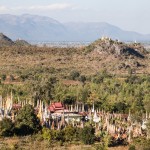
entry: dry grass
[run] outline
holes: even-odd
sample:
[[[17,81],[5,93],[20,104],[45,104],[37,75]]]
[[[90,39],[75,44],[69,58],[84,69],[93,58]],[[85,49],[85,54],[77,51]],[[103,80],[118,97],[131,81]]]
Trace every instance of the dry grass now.
[[[66,76],[70,72],[73,70],[77,70],[81,72],[82,72],[82,74],[88,75],[93,74],[101,70],[106,69],[110,72],[114,74],[126,74],[128,70],[124,69],[118,69],[118,65],[122,63],[129,63],[128,59],[124,60],[114,57],[113,55],[99,54],[95,52],[88,53],[86,56],[83,49],[67,48],[50,48],[42,47],[44,48],[31,46],[27,47],[20,47],[12,46],[10,47],[0,48],[0,74],[5,74],[9,75],[12,74],[14,75],[23,74],[27,72],[34,72],[32,73],[40,71],[39,70],[44,73],[48,72],[49,73],[56,75],[60,77]],[[144,65],[141,67],[135,68],[137,73],[150,73],[150,63],[149,59],[145,58],[146,59],[141,59],[135,60],[141,63],[140,64]]]
[[[41,141],[33,140],[32,138],[28,137],[19,137],[21,138],[15,137],[11,137],[13,138],[8,138],[0,139],[0,149],[3,150],[1,149],[9,150],[7,149],[14,150],[18,150],[16,149],[21,150],[96,150],[95,146],[88,145],[84,145],[79,143],[75,144],[68,144],[66,143],[62,146],[61,147],[59,143],[52,144],[52,146],[49,142],[45,141]],[[121,146],[117,147],[112,147],[107,150],[128,150],[128,146]]]

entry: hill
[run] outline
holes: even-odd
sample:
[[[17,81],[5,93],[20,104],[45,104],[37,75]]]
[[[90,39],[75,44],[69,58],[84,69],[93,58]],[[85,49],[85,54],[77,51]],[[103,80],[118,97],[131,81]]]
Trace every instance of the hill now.
[[[86,47],[80,48],[66,48],[48,47],[26,46],[21,46],[14,45],[7,48],[3,47],[0,48],[0,72],[7,75],[11,75],[12,74],[16,76],[20,75],[24,78],[30,78],[34,76],[39,76],[42,74],[47,74],[47,75],[51,74],[58,77],[65,79],[72,71],[79,72],[84,75],[89,76],[95,74],[100,71],[105,70],[112,74],[128,74],[132,71],[133,73],[142,74],[147,73],[145,74],[150,74],[150,65],[149,61],[150,55],[140,43],[136,43],[128,44],[122,42],[116,41],[109,39],[99,39]]]
[[[18,40],[15,41],[15,44],[19,46],[30,46],[30,45],[27,41],[18,39]]]
[[[30,46],[30,45],[27,41],[18,39],[19,40],[13,41],[8,37],[2,33],[0,33],[0,47],[11,46],[15,45],[18,46]]]
[[[34,42],[39,41],[43,42],[44,41],[94,41],[100,37],[104,36],[104,35],[112,38],[113,39],[118,39],[124,41],[150,41],[150,35],[143,35],[135,32],[125,31],[113,25],[103,22],[91,22],[83,23],[81,22],[77,23],[73,22],[67,23],[61,23],[58,21],[54,19],[48,17],[33,15],[25,14],[20,16],[0,14],[0,32],[2,32],[11,38],[11,39],[15,40],[19,38]]]
[[[120,72],[126,72],[130,70],[130,69],[138,72],[142,71],[143,72],[148,66],[147,62],[149,62],[149,54],[143,46],[139,43],[135,43],[127,44],[123,42],[117,41],[118,40],[115,41],[109,38],[105,37],[94,42],[85,48],[85,52],[86,56],[90,58],[90,59],[99,60],[99,63],[95,63],[95,67],[96,66],[100,68],[104,68],[115,73]]]
[[[14,44],[14,42],[9,38],[2,33],[0,33],[0,46],[9,46]]]

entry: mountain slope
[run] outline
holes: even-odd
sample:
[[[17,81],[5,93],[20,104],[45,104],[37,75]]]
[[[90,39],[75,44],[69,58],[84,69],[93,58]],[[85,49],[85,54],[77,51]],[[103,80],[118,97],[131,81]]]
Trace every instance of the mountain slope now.
[[[99,37],[106,36],[110,37],[113,39],[117,39],[125,41],[150,41],[150,35],[144,35],[134,32],[125,31],[117,27],[104,22],[94,23],[73,23],[75,22],[69,23],[65,23],[63,24],[51,18],[47,17],[40,16],[34,15],[29,15],[27,14],[19,16],[11,15],[7,15],[1,14],[0,17],[0,32],[1,32],[8,36],[12,39],[15,40],[19,38],[22,39],[29,41],[93,41],[99,38]]]
[[[79,39],[84,41],[85,38],[87,42],[88,41],[93,41],[99,38],[100,37],[104,36],[111,37],[113,39],[118,39],[122,41],[149,41],[150,39],[150,35],[143,35],[135,32],[129,31],[125,31],[117,27],[110,24],[104,22],[90,23],[75,23],[71,22],[73,23],[66,23],[65,26],[72,31],[72,34],[76,35],[75,38],[75,39]]]
[[[61,37],[64,36],[66,36],[63,34],[66,34],[65,28],[62,24],[55,20],[48,17],[42,17],[34,15],[24,15],[20,16],[6,15],[0,15],[0,31],[2,32],[14,40],[19,39],[17,38],[24,39],[30,41],[37,41],[35,40],[42,41],[49,41],[62,40]],[[61,36],[60,35],[61,33]]]

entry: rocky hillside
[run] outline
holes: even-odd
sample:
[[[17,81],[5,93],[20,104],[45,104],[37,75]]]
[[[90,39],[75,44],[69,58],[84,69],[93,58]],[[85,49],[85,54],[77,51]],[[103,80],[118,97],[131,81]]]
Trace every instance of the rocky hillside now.
[[[9,38],[2,33],[0,33],[0,46],[7,46],[5,45],[9,46],[14,44],[14,42]]]
[[[150,55],[141,44],[137,43],[128,44],[121,42],[112,40],[108,38],[104,38],[96,41],[88,46],[79,48],[70,48],[72,47],[66,48],[49,47],[27,46],[22,46],[15,44],[6,48],[4,47],[0,47],[0,73],[8,75],[14,74],[12,75],[18,76],[18,72],[19,74],[23,74],[23,78],[29,76],[34,75],[32,76],[43,74],[51,74],[61,78],[65,78],[71,73],[69,72],[76,71],[81,73],[79,74],[88,76],[96,74],[97,72],[106,70],[112,74],[127,74],[131,73],[144,74],[142,73],[150,74]],[[21,42],[23,41],[18,41]]]
[[[19,46],[30,46],[30,45],[27,41],[23,40],[19,40],[19,39],[15,41],[15,44]]]
[[[27,41],[18,39],[19,40],[14,41],[12,40],[8,37],[2,33],[0,33],[0,47],[7,46],[14,46],[12,45],[21,46],[30,46],[30,45]]]
[[[95,66],[97,66],[97,68],[104,68],[110,71],[117,72],[131,70],[135,71],[142,70],[146,69],[148,67],[147,60],[149,63],[149,54],[143,46],[139,43],[135,43],[127,44],[116,40],[116,41],[113,40],[105,37],[98,40],[86,47],[85,50],[86,57],[91,59],[92,60],[99,60],[99,63],[95,63]]]

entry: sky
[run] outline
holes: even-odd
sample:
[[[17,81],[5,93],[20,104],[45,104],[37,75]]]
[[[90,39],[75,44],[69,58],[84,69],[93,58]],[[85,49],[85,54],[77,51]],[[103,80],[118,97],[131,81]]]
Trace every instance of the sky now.
[[[0,14],[12,14],[16,15],[27,14],[34,14],[43,16],[47,16],[57,20],[61,22],[106,22],[119,27],[122,29],[130,31],[134,31],[145,34],[150,34],[150,0],[0,0]]]

